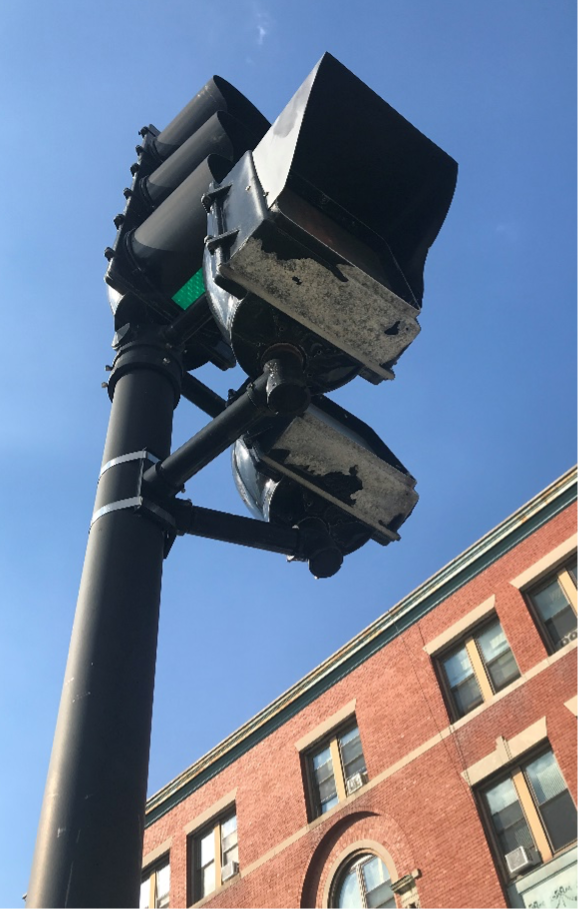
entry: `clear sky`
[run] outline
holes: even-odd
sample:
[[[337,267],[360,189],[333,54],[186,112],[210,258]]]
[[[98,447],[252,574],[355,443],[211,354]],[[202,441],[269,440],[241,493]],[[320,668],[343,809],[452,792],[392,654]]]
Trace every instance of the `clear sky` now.
[[[113,216],[121,210],[139,128],[150,122],[162,129],[214,73],[229,79],[273,121],[324,52],[329,51],[460,163],[458,186],[446,223],[428,258],[421,334],[399,361],[396,380],[374,387],[359,379],[333,396],[371,425],[417,478],[420,501],[397,543],[385,549],[373,543],[349,558],[335,579],[315,582],[304,565],[277,556],[193,538],[178,540],[165,566],[150,769],[150,792],[157,790],[436,571],[576,462],[576,2],[567,0],[226,0],[219,4],[188,0],[2,0],[0,7],[0,76],[3,176],[0,253],[3,294],[2,473],[2,546],[0,550],[0,706],[2,733],[0,757],[0,906],[19,906],[27,884],[109,408],[102,382],[114,331],[105,295],[103,249],[114,240]],[[194,503],[242,513],[226,454],[187,485]],[[184,400],[175,414],[176,446],[206,423],[203,414]],[[236,376],[207,368],[201,376],[223,396]]]

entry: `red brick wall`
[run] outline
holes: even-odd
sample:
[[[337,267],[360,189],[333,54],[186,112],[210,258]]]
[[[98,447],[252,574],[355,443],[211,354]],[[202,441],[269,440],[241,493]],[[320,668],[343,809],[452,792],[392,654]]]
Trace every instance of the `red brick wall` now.
[[[171,907],[187,906],[187,838],[183,827],[235,789],[241,877],[236,877],[206,903],[215,907],[294,907],[321,905],[328,874],[341,854],[356,841],[371,840],[384,847],[394,864],[393,880],[419,868],[422,874],[417,884],[422,907],[501,907],[506,905],[470,787],[460,773],[495,750],[498,737],[511,738],[546,716],[548,736],[573,796],[577,796],[575,718],[563,703],[576,694],[576,649],[569,652],[520,687],[496,701],[445,739],[436,738],[450,723],[430,656],[422,647],[493,594],[497,613],[523,675],[548,656],[521,594],[509,582],[576,531],[576,513],[573,505],[551,520],[277,730],[147,829],[145,836],[145,855],[171,837]],[[434,746],[402,769],[354,797],[320,821],[309,824],[297,741],[353,699],[370,780],[433,738]],[[248,868],[277,847],[279,851],[248,872]]]

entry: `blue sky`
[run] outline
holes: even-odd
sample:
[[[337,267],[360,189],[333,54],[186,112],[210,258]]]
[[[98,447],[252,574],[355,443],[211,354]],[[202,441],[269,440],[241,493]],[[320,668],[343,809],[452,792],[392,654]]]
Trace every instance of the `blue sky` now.
[[[465,548],[574,464],[576,451],[576,5],[572,0],[231,0],[216,5],[193,0],[3,0],[0,11],[0,75],[3,175],[0,257],[3,282],[2,497],[0,710],[2,723],[0,814],[0,906],[18,906],[26,889],[109,409],[103,382],[113,331],[103,280],[103,248],[114,240],[113,217],[121,208],[140,127],[150,122],[162,129],[214,73],[229,79],[273,121],[324,52],[329,51],[460,163],[458,188],[447,220],[428,258],[421,334],[400,360],[395,381],[374,387],[359,379],[332,396],[375,428],[418,480],[419,504],[402,531],[401,542],[384,549],[373,543],[351,556],[335,579],[315,582],[304,566],[276,556],[192,538],[179,540],[165,565],[150,770],[150,793],[162,786]],[[243,514],[225,454],[187,486],[193,502]],[[203,414],[184,401],[176,412],[174,441],[177,446],[206,422]],[[238,382],[237,375],[208,368],[199,375],[222,395]]]

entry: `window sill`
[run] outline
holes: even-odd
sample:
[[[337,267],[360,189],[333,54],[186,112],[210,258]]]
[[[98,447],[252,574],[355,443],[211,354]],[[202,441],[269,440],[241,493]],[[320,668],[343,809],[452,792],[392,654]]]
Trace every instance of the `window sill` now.
[[[577,640],[574,640],[562,648],[539,663],[527,672],[522,673],[518,678],[496,694],[489,700],[485,701],[464,716],[450,723],[449,727],[451,731],[455,731],[473,719],[505,697],[512,693],[532,679],[539,673],[553,664],[573,650],[577,648]]]
[[[212,892],[189,906],[189,909],[192,909],[202,907],[211,900],[220,895],[229,888],[240,881],[242,877],[241,871],[239,872]]]
[[[346,808],[350,804],[373,787],[374,783],[369,779],[363,786],[339,802],[329,810],[323,814],[311,820],[307,825],[307,830],[313,830],[319,825],[329,820],[333,815]]]

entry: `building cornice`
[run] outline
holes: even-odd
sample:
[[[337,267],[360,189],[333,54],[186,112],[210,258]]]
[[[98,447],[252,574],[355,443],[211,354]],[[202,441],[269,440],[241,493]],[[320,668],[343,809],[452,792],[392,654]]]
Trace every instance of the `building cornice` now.
[[[286,722],[426,614],[576,500],[577,496],[577,466],[573,468],[445,566],[279,697],[151,797],[146,805],[146,827],[153,823]]]

